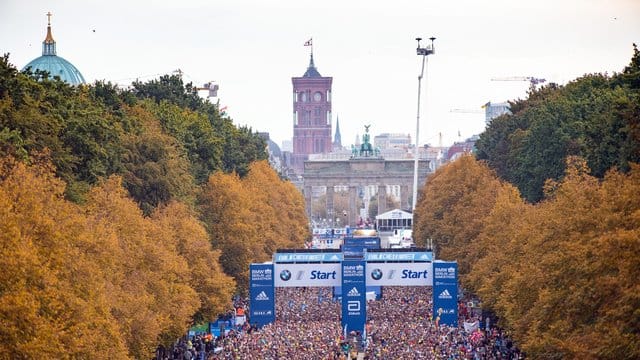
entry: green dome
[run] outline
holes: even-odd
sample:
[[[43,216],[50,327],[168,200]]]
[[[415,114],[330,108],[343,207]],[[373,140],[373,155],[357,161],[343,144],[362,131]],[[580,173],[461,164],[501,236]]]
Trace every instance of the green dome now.
[[[45,71],[49,73],[51,77],[58,76],[62,80],[72,85],[77,85],[85,83],[84,77],[76,67],[64,58],[57,56],[56,51],[56,43],[52,35],[50,21],[51,13],[48,13],[49,20],[48,24],[46,37],[42,44],[42,55],[28,63],[22,70],[23,71],[30,68],[32,73],[38,70]]]
[[[43,55],[29,62],[23,69],[23,71],[30,67],[32,72],[38,70],[47,71],[51,77],[58,76],[64,81],[72,85],[76,85],[85,83],[85,79],[76,67],[64,58],[54,55]]]

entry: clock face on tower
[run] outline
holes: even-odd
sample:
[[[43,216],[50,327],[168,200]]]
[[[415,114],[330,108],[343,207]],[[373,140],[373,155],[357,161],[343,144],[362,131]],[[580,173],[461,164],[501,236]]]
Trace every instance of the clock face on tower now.
[[[315,102],[320,102],[322,98],[322,94],[319,92],[315,92],[313,98]]]

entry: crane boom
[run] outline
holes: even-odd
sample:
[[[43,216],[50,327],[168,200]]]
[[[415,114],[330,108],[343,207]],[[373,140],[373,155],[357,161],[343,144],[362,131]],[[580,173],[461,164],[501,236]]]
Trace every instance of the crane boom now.
[[[199,91],[202,90],[208,90],[209,94],[208,93],[208,97],[217,97],[217,92],[219,88],[219,85],[213,83],[213,80],[212,82],[206,83],[201,87],[195,87],[195,89]]]
[[[536,85],[541,84],[546,82],[546,79],[542,78],[538,78],[529,76],[512,76],[508,77],[497,77],[491,78],[491,81],[529,81],[531,85],[535,86]]]
[[[461,109],[457,108],[455,109],[451,109],[450,112],[455,113],[484,113],[484,110],[468,109]]]

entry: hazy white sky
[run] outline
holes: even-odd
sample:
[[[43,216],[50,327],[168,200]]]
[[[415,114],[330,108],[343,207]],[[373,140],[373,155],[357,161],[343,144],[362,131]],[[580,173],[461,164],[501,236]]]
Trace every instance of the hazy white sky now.
[[[373,135],[386,132],[416,134],[417,79],[420,69],[420,58],[415,54],[416,37],[436,37],[436,54],[429,56],[423,93],[419,142],[437,145],[440,132],[445,144],[479,133],[484,129],[484,113],[451,113],[452,109],[477,110],[487,101],[498,102],[525,97],[528,82],[491,81],[492,77],[532,76],[563,84],[586,73],[621,71],[631,60],[633,42],[640,44],[640,0],[411,0],[380,1],[316,0],[181,0],[129,1],[57,0],[1,0],[0,5],[0,52],[10,54],[10,62],[20,69],[29,61],[41,55],[41,44],[46,34],[46,12],[53,12],[52,28],[59,55],[73,63],[89,82],[102,79],[127,85],[136,78],[144,81],[181,68],[185,80],[200,84],[213,80],[220,85],[219,100],[237,125],[250,125],[254,130],[267,131],[278,144],[292,137],[292,77],[303,76],[309,61],[309,48],[302,45],[313,36],[315,64],[322,76],[333,76],[333,118],[339,115],[343,145],[351,145],[369,123]]]

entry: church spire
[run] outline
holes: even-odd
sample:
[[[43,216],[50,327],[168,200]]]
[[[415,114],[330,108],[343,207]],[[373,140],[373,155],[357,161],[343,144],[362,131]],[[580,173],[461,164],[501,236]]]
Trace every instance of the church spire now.
[[[48,18],[47,34],[45,39],[42,44],[43,44],[42,49],[42,54],[43,56],[47,55],[51,55],[55,56],[56,54],[56,43],[54,39],[53,38],[51,28],[51,17],[52,15],[50,11],[46,14]]]

